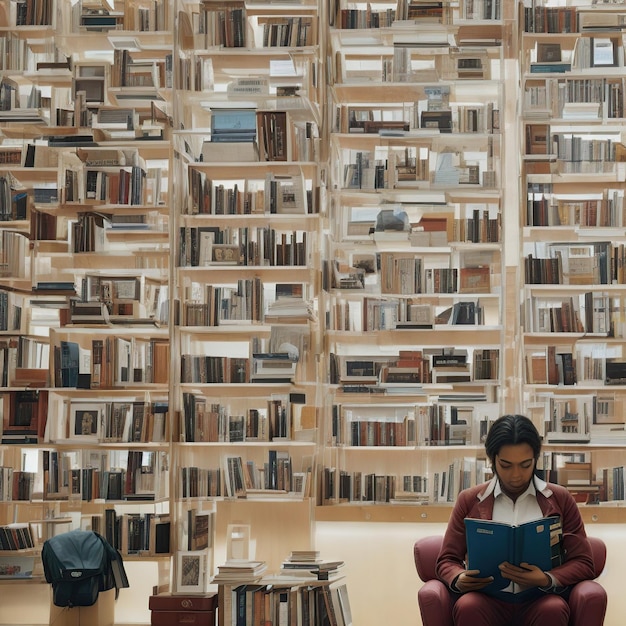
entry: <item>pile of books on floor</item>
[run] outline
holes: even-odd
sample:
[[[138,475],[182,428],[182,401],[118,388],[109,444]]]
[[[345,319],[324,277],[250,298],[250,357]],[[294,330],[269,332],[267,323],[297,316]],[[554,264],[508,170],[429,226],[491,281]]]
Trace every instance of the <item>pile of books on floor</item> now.
[[[252,582],[260,579],[267,570],[267,565],[265,561],[255,561],[243,559],[235,559],[226,561],[224,565],[218,566],[218,573],[213,577],[212,582],[217,583]]]
[[[323,560],[320,556],[318,551],[292,551],[289,557],[282,563],[280,573],[282,576],[301,577],[322,580],[330,580],[339,574],[340,568],[344,566],[344,561],[335,561]]]

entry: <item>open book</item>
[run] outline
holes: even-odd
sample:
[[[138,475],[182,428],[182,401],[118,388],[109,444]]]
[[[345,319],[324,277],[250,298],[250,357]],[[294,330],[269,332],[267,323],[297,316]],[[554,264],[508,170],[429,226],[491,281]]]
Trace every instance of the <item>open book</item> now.
[[[515,525],[502,522],[469,518],[465,519],[467,551],[467,569],[479,570],[481,577],[493,576],[494,581],[481,591],[500,597],[514,590],[506,588],[511,585],[511,581],[502,577],[498,566],[505,561],[518,565],[525,563],[537,566],[546,572],[561,563],[561,551],[560,547],[562,531],[561,522],[559,516],[553,516]],[[521,589],[521,594],[526,600],[527,594]]]

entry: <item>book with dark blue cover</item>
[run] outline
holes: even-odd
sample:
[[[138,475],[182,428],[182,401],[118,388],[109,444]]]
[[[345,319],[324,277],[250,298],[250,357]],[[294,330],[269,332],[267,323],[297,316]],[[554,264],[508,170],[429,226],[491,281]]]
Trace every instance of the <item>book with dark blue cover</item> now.
[[[79,347],[77,343],[63,340],[60,343],[61,373],[61,387],[78,387],[79,362]]]
[[[486,593],[509,601],[528,600],[529,593],[537,590],[527,590],[514,594],[504,590],[511,585],[511,581],[502,577],[498,566],[505,561],[518,566],[522,563],[526,563],[537,566],[543,571],[548,571],[561,563],[561,541],[562,531],[560,517],[554,516],[514,525],[498,521],[465,518],[467,553],[467,569],[480,571],[479,577],[493,576],[494,581],[481,590]]]

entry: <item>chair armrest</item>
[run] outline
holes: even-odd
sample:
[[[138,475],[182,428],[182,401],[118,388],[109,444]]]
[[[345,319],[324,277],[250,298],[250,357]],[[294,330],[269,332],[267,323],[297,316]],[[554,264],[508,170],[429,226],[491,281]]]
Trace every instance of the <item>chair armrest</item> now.
[[[453,598],[451,593],[444,583],[438,580],[428,580],[418,591],[418,600],[423,626],[453,626],[452,614]]]
[[[589,580],[578,583],[573,587],[569,597],[570,615],[570,626],[601,626],[603,625],[607,604],[607,594],[605,589],[598,583],[594,581]]]

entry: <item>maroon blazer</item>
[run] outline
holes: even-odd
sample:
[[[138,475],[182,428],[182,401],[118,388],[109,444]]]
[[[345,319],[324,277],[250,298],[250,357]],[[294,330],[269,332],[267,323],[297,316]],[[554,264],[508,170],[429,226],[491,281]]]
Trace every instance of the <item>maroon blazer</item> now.
[[[592,552],[587,540],[583,521],[576,503],[572,496],[565,487],[550,483],[542,492],[537,484],[537,500],[544,516],[558,515],[561,519],[563,530],[563,539],[564,563],[552,569],[551,573],[562,587],[568,587],[581,581],[594,578]],[[485,483],[478,486],[469,488],[461,492],[458,497],[450,517],[436,565],[436,573],[438,578],[450,587],[457,576],[465,570],[466,547],[464,518],[492,519],[494,500],[493,492],[481,500],[479,496],[485,492],[490,483]]]

